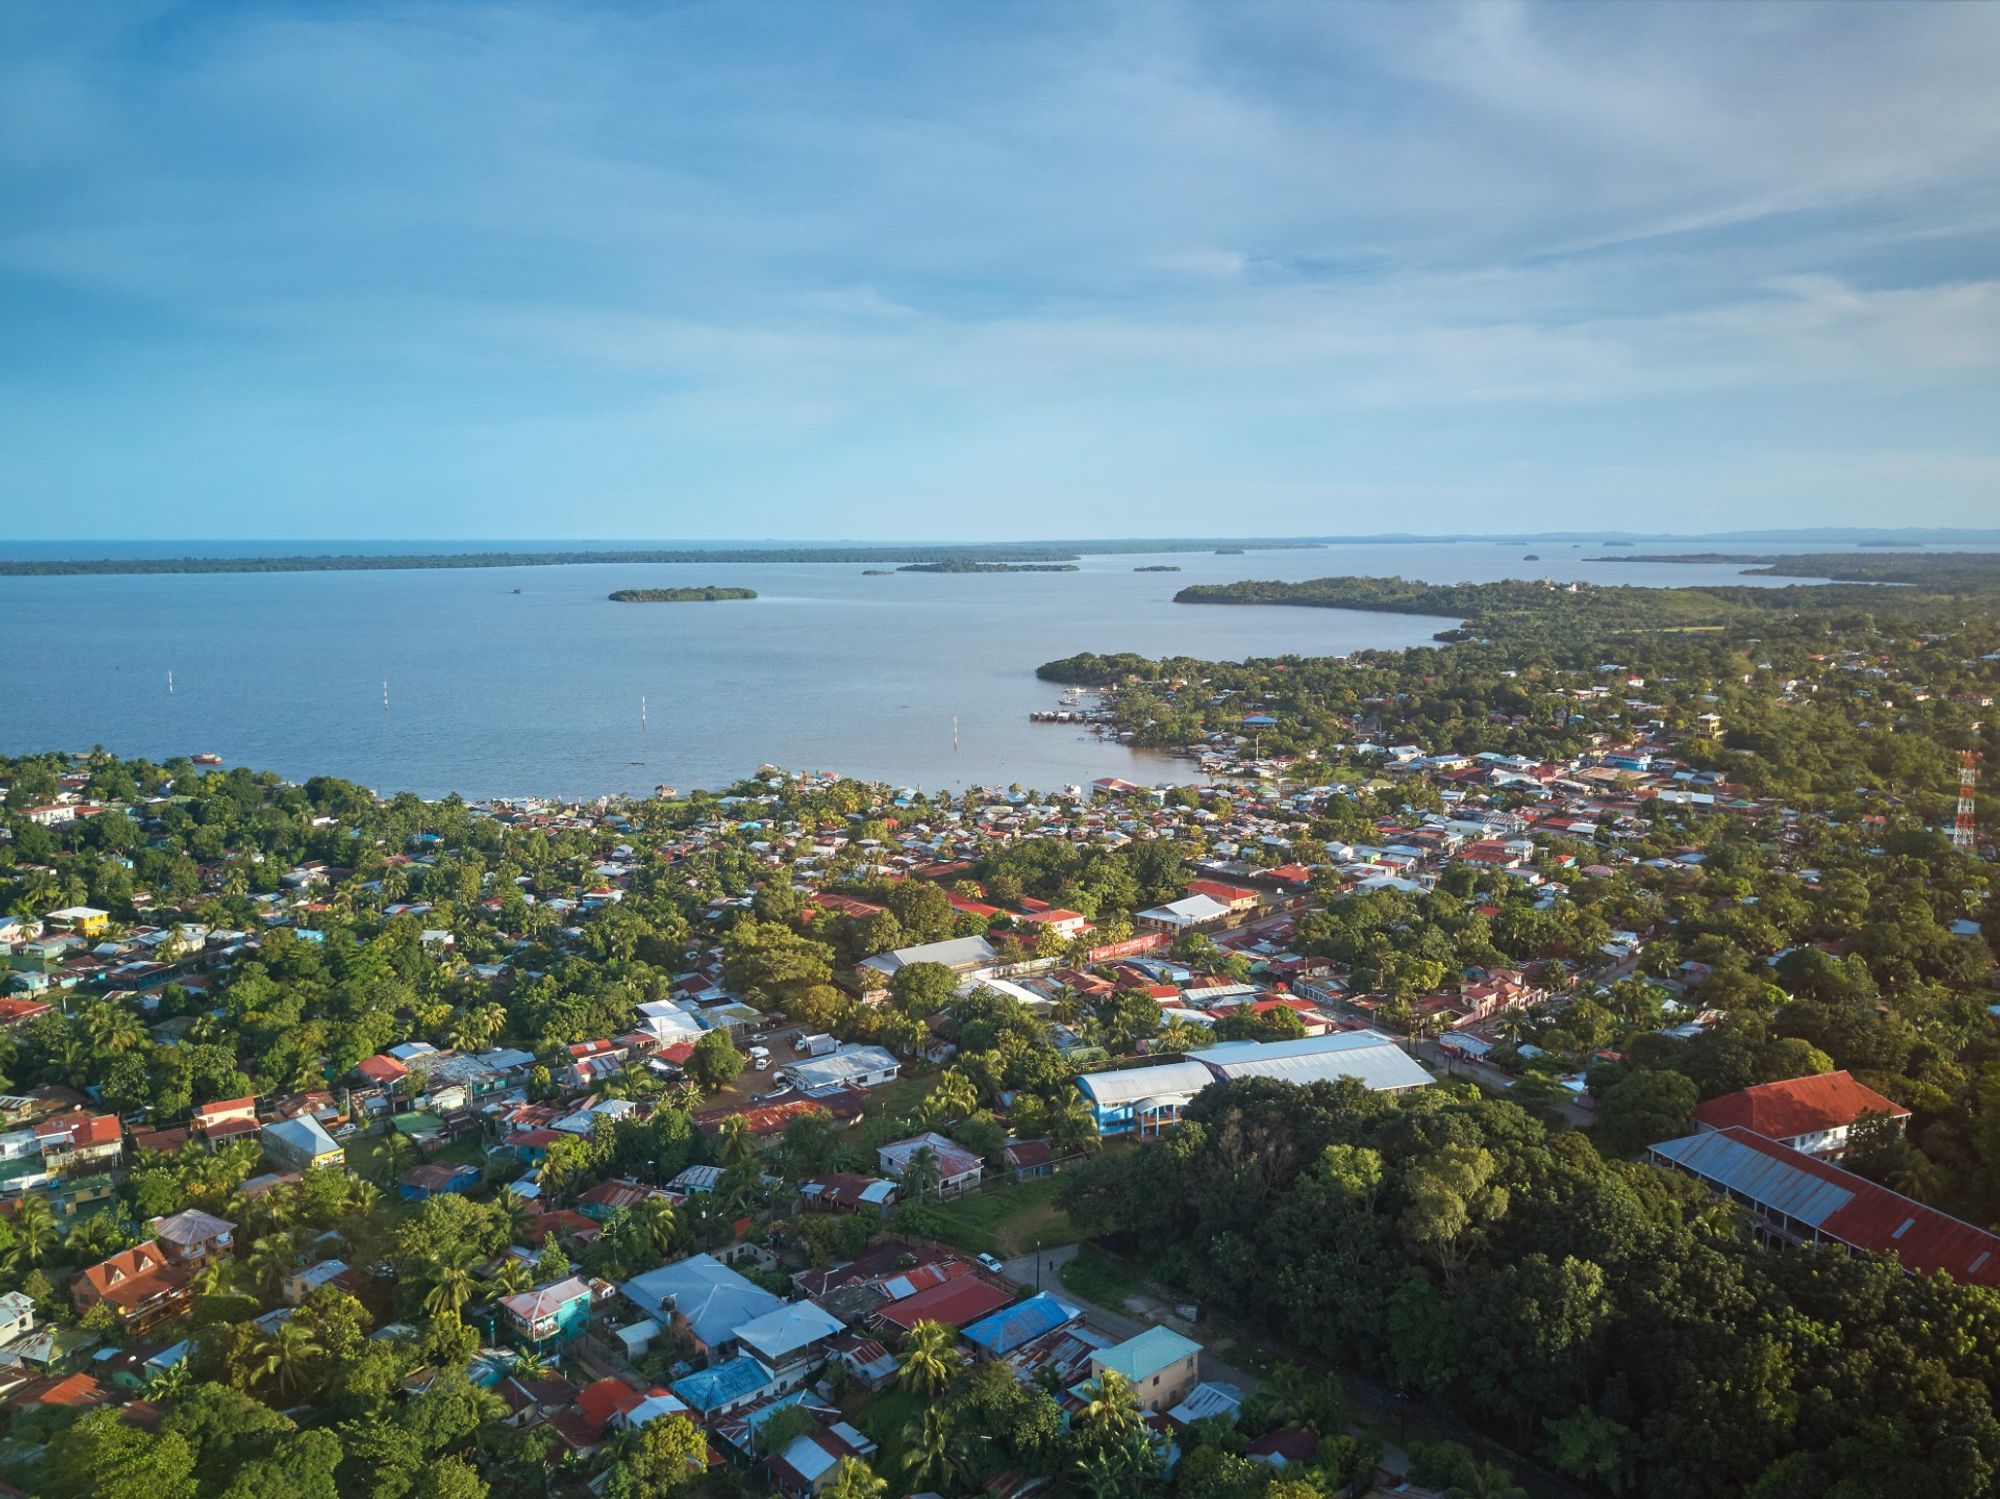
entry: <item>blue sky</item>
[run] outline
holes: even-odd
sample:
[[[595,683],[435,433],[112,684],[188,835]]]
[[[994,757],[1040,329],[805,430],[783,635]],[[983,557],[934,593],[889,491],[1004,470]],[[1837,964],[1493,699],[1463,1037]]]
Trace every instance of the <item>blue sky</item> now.
[[[0,536],[45,537],[1020,537],[2000,522],[2000,5],[897,5],[16,4],[0,24]]]

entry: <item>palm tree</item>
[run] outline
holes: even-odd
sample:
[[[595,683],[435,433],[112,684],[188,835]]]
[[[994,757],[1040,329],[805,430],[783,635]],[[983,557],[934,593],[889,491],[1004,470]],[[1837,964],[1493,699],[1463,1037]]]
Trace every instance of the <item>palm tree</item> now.
[[[741,1165],[755,1158],[757,1151],[756,1138],[750,1133],[747,1121],[740,1115],[732,1115],[723,1121],[720,1131],[719,1163],[728,1168]]]
[[[488,1280],[489,1300],[517,1294],[531,1288],[534,1282],[534,1276],[528,1264],[515,1255],[510,1254],[505,1256]]]
[[[385,1187],[398,1179],[417,1152],[417,1147],[405,1136],[393,1130],[382,1141],[377,1158],[377,1164]]]
[[[502,1190],[497,1200],[507,1226],[509,1243],[524,1244],[530,1233],[537,1210],[531,1202],[508,1187]]]
[[[35,1268],[43,1264],[57,1244],[60,1234],[53,1212],[46,1199],[37,1195],[28,1195],[23,1198],[10,1226],[13,1231],[13,1242],[8,1252],[9,1268],[17,1272],[24,1268]]]
[[[961,1465],[955,1442],[951,1416],[943,1407],[932,1405],[925,1408],[920,1418],[906,1423],[902,1433],[906,1448],[902,1458],[902,1467],[913,1489],[951,1490],[960,1476]]]
[[[905,1353],[897,1377],[901,1387],[921,1393],[934,1395],[943,1389],[957,1369],[956,1336],[952,1329],[940,1323],[926,1319],[912,1325],[905,1337]]]
[[[510,1369],[512,1375],[525,1381],[544,1378],[553,1373],[556,1366],[543,1350],[529,1348],[518,1351]]]
[[[262,1341],[253,1369],[259,1382],[269,1379],[279,1396],[298,1393],[308,1386],[308,1370],[313,1360],[321,1351],[309,1325],[297,1316],[288,1318]]]
[[[663,1198],[648,1198],[632,1208],[632,1218],[645,1245],[663,1258],[680,1243],[681,1228],[679,1219],[671,1203]]]
[[[1528,1491],[1515,1482],[1513,1474],[1505,1468],[1493,1463],[1476,1463],[1470,1484],[1453,1486],[1443,1491],[1447,1499],[1528,1499]]]
[[[184,1357],[154,1374],[146,1384],[146,1398],[153,1402],[169,1401],[184,1395],[194,1384],[192,1359]]]
[[[903,1192],[912,1199],[920,1199],[928,1193],[939,1188],[942,1182],[937,1154],[930,1146],[922,1146],[909,1157],[900,1179]]]
[[[347,1209],[354,1218],[367,1218],[379,1210],[382,1204],[383,1194],[378,1186],[361,1178],[355,1178],[350,1182],[347,1192]]]
[[[245,1262],[252,1282],[264,1295],[275,1295],[283,1278],[295,1266],[297,1256],[290,1233],[279,1232],[264,1235],[255,1242]]]
[[[148,1038],[145,1027],[136,1014],[122,1005],[100,1000],[86,1011],[83,1020],[85,1030],[98,1050],[113,1054],[131,1051],[145,1044]]]
[[[472,1268],[478,1257],[471,1245],[460,1242],[451,1245],[430,1261],[427,1268],[428,1287],[423,1300],[425,1311],[435,1318],[446,1317],[456,1320],[474,1291]]]
[[[1129,1382],[1122,1374],[1106,1369],[1096,1382],[1092,1396],[1077,1416],[1078,1424],[1110,1441],[1120,1442],[1143,1426],[1143,1417]]]

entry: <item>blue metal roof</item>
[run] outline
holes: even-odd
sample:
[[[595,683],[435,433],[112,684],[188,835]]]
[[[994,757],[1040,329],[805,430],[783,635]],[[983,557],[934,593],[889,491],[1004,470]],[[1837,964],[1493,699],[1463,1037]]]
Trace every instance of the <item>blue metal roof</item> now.
[[[672,1383],[668,1388],[692,1408],[705,1413],[747,1396],[769,1384],[772,1378],[771,1372],[755,1359],[742,1356],[717,1366],[697,1371]]]
[[[1781,1213],[1796,1221],[1817,1228],[1856,1197],[1854,1192],[1785,1160],[1778,1159],[1719,1132],[1708,1132],[1655,1144],[1651,1151],[1722,1189],[1743,1194],[1764,1209]]]
[[[1044,1292],[973,1323],[961,1332],[965,1340],[988,1354],[1002,1355],[1043,1334],[1054,1330],[1079,1317],[1081,1311]]]

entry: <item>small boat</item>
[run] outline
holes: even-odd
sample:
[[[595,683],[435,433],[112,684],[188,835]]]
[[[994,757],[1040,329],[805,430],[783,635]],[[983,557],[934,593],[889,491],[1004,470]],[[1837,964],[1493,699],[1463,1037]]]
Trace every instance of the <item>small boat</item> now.
[[[192,763],[205,766],[220,766],[223,762],[222,757],[213,753],[201,753],[192,756]]]

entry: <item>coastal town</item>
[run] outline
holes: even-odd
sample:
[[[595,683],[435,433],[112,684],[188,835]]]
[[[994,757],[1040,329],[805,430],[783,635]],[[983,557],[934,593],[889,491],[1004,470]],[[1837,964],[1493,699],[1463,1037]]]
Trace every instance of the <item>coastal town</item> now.
[[[1993,965],[1977,818],[1925,829],[1888,796],[1854,824],[1951,868],[1920,918],[1902,892],[1892,944],[1823,827],[1724,763],[1728,713],[1895,712],[1897,700],[1970,716],[1989,706],[1996,659],[1916,647],[1824,651],[1692,686],[1608,661],[1543,682],[1563,754],[1472,750],[1396,735],[1398,695],[1361,695],[1330,739],[1283,688],[1131,677],[1107,699],[1182,713],[1210,784],[987,788],[944,797],[768,768],[727,792],[645,800],[428,802],[197,764],[47,756],[7,767],[6,1096],[0,1098],[0,1264],[6,1272],[0,1472],[18,1493],[69,1492],[136,1444],[212,1461],[231,1422],[263,1423],[274,1438],[245,1470],[385,1494],[491,1483],[557,1492],[1034,1493],[1416,1493],[1624,1483],[1640,1427],[1555,1396],[1526,1440],[1485,1422],[1453,1379],[1421,1383],[1396,1345],[1370,1359],[1191,1278],[1136,1193],[1157,1152],[1216,1142],[1270,1109],[1366,1121],[1489,1120],[1404,1162],[1402,1226],[1443,1211],[1442,1293],[1476,1223],[1507,1209],[1495,1130],[1581,1140],[1759,1256],[1840,1253],[1972,1295],[2000,1286],[2000,1257],[1976,1188],[1950,1184],[1952,1083],[1886,1000],[1835,1014],[1832,993],[1909,970],[1951,1023],[1989,1034]],[[1387,1148],[1331,1143],[1325,1158],[1378,1184]],[[1490,729],[1519,741],[1532,714],[1491,714]],[[1835,936],[1815,911],[1860,902]]]

